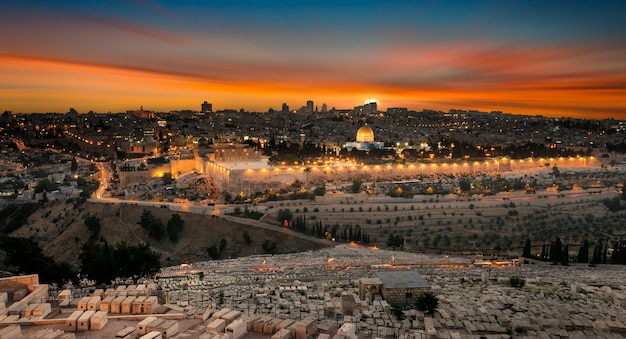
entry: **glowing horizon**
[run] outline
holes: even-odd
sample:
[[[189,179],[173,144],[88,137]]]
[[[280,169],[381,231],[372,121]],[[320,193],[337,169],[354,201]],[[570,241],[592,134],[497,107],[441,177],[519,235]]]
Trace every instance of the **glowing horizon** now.
[[[626,50],[618,33],[626,30],[626,25],[619,14],[625,5],[618,2],[600,8],[573,4],[562,6],[545,4],[541,16],[535,11],[540,2],[513,4],[486,1],[469,4],[464,2],[442,5],[437,3],[365,2],[358,18],[350,15],[356,2],[336,4],[331,2],[258,4],[245,1],[211,4],[193,1],[187,6],[167,2],[111,3],[97,7],[67,0],[52,6],[47,2],[8,5],[6,20],[0,21],[2,31],[12,33],[0,35],[0,109],[21,113],[67,112],[71,106],[80,112],[122,112],[142,107],[156,111],[198,109],[203,101],[211,102],[215,110],[231,108],[262,112],[270,108],[279,109],[283,102],[297,109],[312,99],[317,107],[327,103],[327,108],[350,109],[372,99],[382,111],[392,106],[411,109],[501,111],[505,113],[598,119],[609,118],[626,119]],[[589,24],[581,27],[581,17]],[[212,13],[210,21],[203,14]]]

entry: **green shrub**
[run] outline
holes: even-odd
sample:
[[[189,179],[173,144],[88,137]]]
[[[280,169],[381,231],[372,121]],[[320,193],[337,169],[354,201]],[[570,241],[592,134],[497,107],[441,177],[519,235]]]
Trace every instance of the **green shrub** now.
[[[511,287],[520,288],[524,287],[525,283],[525,280],[517,276],[511,276],[509,279],[509,284]]]

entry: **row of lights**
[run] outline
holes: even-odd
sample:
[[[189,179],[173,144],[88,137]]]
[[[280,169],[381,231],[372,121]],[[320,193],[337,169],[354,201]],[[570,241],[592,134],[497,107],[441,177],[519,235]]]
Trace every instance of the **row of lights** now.
[[[467,167],[470,165],[467,161],[460,165],[456,163],[450,164],[446,163],[440,164],[430,164],[430,167],[434,168],[439,167],[447,168],[448,166],[455,167]],[[503,158],[500,160],[496,160],[492,162],[488,161],[483,162],[485,166],[498,165],[501,163],[516,163],[514,159]],[[326,166],[322,169],[329,170],[335,169],[341,171],[347,168],[351,170],[357,170],[357,168],[354,164],[353,166],[340,166],[336,167]],[[395,166],[388,164],[383,166],[374,164],[373,169],[378,171],[384,168],[390,171]],[[312,171],[317,171],[321,169],[316,166],[310,167],[302,167],[304,166],[296,168],[301,171],[309,169]],[[277,167],[272,170],[279,173],[283,168],[287,171],[294,171],[293,167]],[[595,158],[593,157],[586,158],[582,157],[575,158],[571,157],[567,160],[572,161],[577,159],[581,161],[592,160]],[[522,163],[526,162],[533,163],[534,159],[529,159],[527,160],[521,159],[516,162]],[[398,163],[395,167],[400,170],[406,166]],[[407,168],[412,169],[418,167],[411,163],[410,165],[406,165]],[[367,165],[361,165],[364,170],[371,168]],[[476,161],[471,165],[477,166],[481,164],[480,162]],[[557,161],[565,161],[564,156],[557,159]],[[420,168],[426,168],[427,164],[420,164]],[[264,168],[259,170],[262,172],[268,171],[270,170]],[[546,161],[545,159],[541,158],[537,160],[540,162]],[[255,170],[249,168],[246,172],[251,172]],[[555,158],[549,158],[548,161],[555,161]]]
[[[94,143],[94,141],[89,140],[80,136],[76,134],[74,134],[68,131],[65,131],[65,133],[72,137],[81,141],[88,144],[93,145]],[[96,145],[99,146],[103,145],[104,144],[100,141],[96,141]],[[109,149],[111,146],[110,144],[106,144],[106,145]]]

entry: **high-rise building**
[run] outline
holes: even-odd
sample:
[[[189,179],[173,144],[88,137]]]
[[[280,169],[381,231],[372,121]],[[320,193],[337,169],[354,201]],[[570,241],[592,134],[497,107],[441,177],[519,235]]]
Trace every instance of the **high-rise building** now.
[[[204,101],[201,105],[201,112],[203,113],[207,113],[212,112],[212,104],[207,102],[208,101]]]
[[[288,113],[289,111],[289,106],[285,103],[283,103],[282,106],[282,113]]]
[[[307,113],[313,113],[314,102],[312,100],[308,100],[310,101],[307,101],[306,105],[306,109]]]
[[[374,114],[378,113],[377,105],[378,104],[374,101],[369,100],[365,105],[361,106],[356,106],[353,111],[355,114],[360,115],[365,115]]]

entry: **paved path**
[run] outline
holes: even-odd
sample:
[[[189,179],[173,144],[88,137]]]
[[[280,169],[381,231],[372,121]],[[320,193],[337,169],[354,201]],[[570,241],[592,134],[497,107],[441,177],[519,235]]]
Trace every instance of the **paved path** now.
[[[292,230],[288,228],[282,227],[261,222],[257,220],[253,219],[237,217],[226,215],[219,216],[225,220],[237,223],[264,229],[277,232],[310,241],[326,245],[332,245],[336,243],[326,240],[311,236],[298,232]]]

